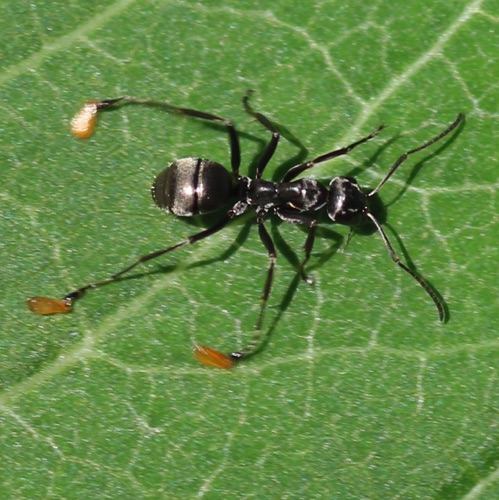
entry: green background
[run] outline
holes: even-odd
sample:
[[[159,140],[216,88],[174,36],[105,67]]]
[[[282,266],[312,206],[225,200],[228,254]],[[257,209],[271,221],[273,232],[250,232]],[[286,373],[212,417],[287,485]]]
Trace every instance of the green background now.
[[[373,2],[198,1],[36,2],[0,0],[1,275],[0,428],[0,491],[2,498],[437,498],[499,498],[497,333],[499,238],[497,201],[498,5],[495,1]],[[364,136],[382,122],[389,126],[380,137],[342,158],[322,165],[313,173],[322,179],[353,172],[364,186],[375,186],[399,154],[431,138],[464,111],[466,126],[450,140],[410,158],[380,193],[387,210],[386,229],[397,250],[445,297],[450,321],[440,325],[433,304],[420,287],[392,263],[378,235],[356,235],[345,250],[348,228],[324,226],[310,262],[313,287],[295,279],[305,232],[287,224],[268,223],[280,256],[265,323],[271,341],[262,353],[231,372],[204,368],[192,358],[191,339],[228,353],[248,342],[256,319],[268,258],[248,217],[206,241],[143,267],[140,279],[125,280],[87,295],[70,315],[43,317],[28,312],[24,299],[34,295],[61,297],[76,287],[119,270],[139,255],[177,243],[204,224],[163,215],[152,203],[148,189],[154,176],[176,157],[199,156],[229,164],[226,134],[201,122],[134,105],[102,115],[93,139],[78,142],[68,134],[68,121],[86,99],[136,95],[219,114],[234,121],[242,134],[244,175],[270,134],[243,111],[240,101],[247,89],[254,89],[253,106],[302,142],[311,158]],[[299,149],[284,138],[265,176],[270,179]]]

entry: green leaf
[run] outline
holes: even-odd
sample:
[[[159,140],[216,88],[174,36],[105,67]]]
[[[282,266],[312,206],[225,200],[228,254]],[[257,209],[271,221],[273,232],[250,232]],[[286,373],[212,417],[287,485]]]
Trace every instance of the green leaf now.
[[[213,2],[0,2],[1,76],[2,267],[0,372],[3,464],[0,471],[1,498],[498,498],[497,268],[499,241],[497,202],[497,6],[490,2],[294,2],[275,0]],[[356,234],[345,249],[349,229],[323,224],[309,265],[315,284],[309,286],[295,278],[307,232],[291,225],[267,222],[280,254],[264,324],[271,339],[262,353],[230,372],[198,366],[191,353],[192,339],[228,353],[250,342],[269,261],[250,216],[208,239],[140,267],[134,277],[88,293],[68,315],[42,317],[28,312],[24,301],[30,296],[60,297],[80,286],[119,271],[141,255],[181,241],[207,223],[165,216],[151,203],[149,187],[156,174],[175,158],[202,156],[230,165],[225,130],[156,109],[129,106],[102,114],[93,138],[78,142],[67,132],[70,118],[87,99],[135,95],[218,114],[234,121],[242,134],[243,174],[247,174],[270,135],[243,111],[240,100],[248,88],[256,91],[251,103],[285,133],[302,141],[310,158],[357,140],[384,122],[388,127],[381,136],[342,158],[320,165],[312,173],[325,181],[336,175],[354,174],[363,186],[375,186],[400,154],[435,136],[464,111],[467,123],[447,140],[409,158],[380,192],[386,208],[386,230],[401,258],[415,267],[445,299],[450,320],[440,325],[432,301],[412,279],[392,263],[378,234]],[[299,151],[297,144],[283,139],[264,177],[275,178]]]

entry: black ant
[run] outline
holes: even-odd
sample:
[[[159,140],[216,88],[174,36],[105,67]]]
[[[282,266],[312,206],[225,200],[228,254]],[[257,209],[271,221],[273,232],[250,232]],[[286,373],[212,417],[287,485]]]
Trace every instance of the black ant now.
[[[81,298],[88,290],[106,285],[117,280],[140,264],[149,261],[187,245],[195,243],[220,231],[231,221],[251,209],[255,210],[259,236],[268,254],[269,264],[261,298],[262,302],[253,338],[247,347],[226,355],[207,347],[195,344],[195,357],[203,364],[227,369],[256,353],[262,346],[262,325],[265,308],[271,291],[276,257],[275,245],[264,224],[268,216],[276,215],[283,221],[308,227],[308,234],[304,247],[304,257],[299,267],[300,276],[304,281],[311,282],[304,271],[311,254],[316,236],[318,211],[324,209],[332,222],[353,227],[368,219],[374,224],[394,262],[417,281],[435,303],[441,322],[444,318],[444,310],[441,300],[421,276],[401,262],[380,224],[369,209],[369,199],[377,193],[408,156],[429,147],[449,134],[464,118],[460,113],[452,124],[432,139],[400,156],[376,188],[365,195],[354,177],[339,176],[332,179],[328,187],[313,178],[296,178],[316,165],[347,154],[355,148],[377,136],[384,127],[380,126],[367,136],[345,147],[332,151],[289,169],[279,182],[263,180],[262,176],[278,145],[280,134],[271,122],[262,114],[254,111],[249,102],[251,91],[242,98],[244,110],[268,130],[272,136],[257,164],[255,178],[242,176],[239,171],[241,160],[239,140],[233,122],[212,114],[155,101],[126,96],[111,100],[89,101],[72,121],[72,132],[76,137],[87,138],[92,134],[99,110],[126,103],[159,107],[169,111],[225,125],[229,137],[232,175],[221,165],[210,160],[190,157],[177,160],[167,167],[156,177],[151,190],[155,203],[166,212],[185,217],[220,210],[236,197],[237,201],[216,224],[172,246],[144,255],[127,267],[106,279],[83,286],[65,296],[63,300],[35,297],[27,300],[31,310],[40,314],[52,314],[70,311],[75,301]]]

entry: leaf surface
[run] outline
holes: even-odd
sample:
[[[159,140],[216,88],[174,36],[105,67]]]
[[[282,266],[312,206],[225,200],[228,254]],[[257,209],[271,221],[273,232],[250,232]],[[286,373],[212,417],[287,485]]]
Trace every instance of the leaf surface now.
[[[497,9],[492,1],[452,2],[306,2],[292,7],[284,1],[131,2],[14,3],[0,0],[1,89],[2,257],[0,384],[3,464],[0,477],[2,498],[449,498],[497,498],[498,494],[497,268],[499,240],[497,198]],[[60,298],[75,288],[117,272],[141,255],[179,242],[208,223],[165,216],[151,203],[149,187],[156,174],[176,157],[201,156],[230,165],[225,130],[155,109],[130,106],[101,115],[94,137],[79,142],[68,134],[69,120],[86,99],[134,95],[210,112],[234,121],[241,133],[244,175],[250,172],[270,135],[241,109],[241,96],[254,88],[253,106],[272,120],[288,139],[298,138],[311,158],[355,141],[383,122],[388,126],[381,136],[344,157],[318,166],[312,174],[326,181],[336,175],[355,175],[363,186],[375,186],[400,154],[430,139],[464,111],[466,125],[442,143],[409,158],[381,191],[387,231],[399,255],[425,277],[445,299],[450,320],[440,325],[433,304],[420,287],[392,263],[378,234],[357,234],[345,249],[349,229],[323,224],[308,268],[316,283],[310,287],[295,278],[306,235],[300,228],[268,221],[280,257],[264,323],[271,339],[263,352],[231,372],[197,366],[190,351],[192,339],[229,353],[250,341],[269,260],[249,216],[208,239],[139,268],[134,277],[88,293],[69,315],[39,317],[26,310],[25,299],[36,294]],[[283,140],[264,177],[277,179],[301,153],[296,141]]]

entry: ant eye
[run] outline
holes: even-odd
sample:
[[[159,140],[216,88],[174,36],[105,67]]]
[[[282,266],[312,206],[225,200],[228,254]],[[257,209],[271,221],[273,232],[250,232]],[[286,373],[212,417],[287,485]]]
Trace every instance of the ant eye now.
[[[159,108],[171,113],[199,119],[225,128],[230,148],[230,171],[220,164],[210,160],[192,157],[178,159],[157,175],[151,190],[154,202],[168,213],[186,217],[211,212],[221,212],[217,223],[170,246],[145,254],[109,277],[85,285],[67,294],[60,300],[43,297],[33,297],[27,300],[28,309],[38,314],[47,315],[71,312],[74,303],[89,291],[116,282],[140,265],[212,236],[222,230],[234,219],[250,211],[254,212],[259,237],[268,255],[267,270],[253,336],[246,346],[227,355],[208,347],[195,344],[194,355],[202,365],[230,370],[239,361],[246,359],[260,351],[267,340],[263,330],[264,314],[272,289],[277,253],[273,240],[265,225],[267,218],[275,214],[283,221],[304,226],[308,229],[303,258],[297,271],[306,283],[313,283],[304,270],[313,250],[320,211],[326,211],[333,223],[353,226],[363,220],[370,221],[377,229],[393,261],[408,274],[425,290],[436,306],[440,319],[444,320],[444,310],[441,300],[421,276],[401,262],[379,222],[369,211],[368,199],[376,194],[399,167],[410,155],[426,148],[445,137],[463,121],[461,113],[446,130],[422,145],[401,155],[389,170],[375,190],[366,195],[353,177],[335,177],[327,187],[314,178],[297,178],[303,173],[319,164],[350,153],[353,149],[375,138],[384,127],[379,125],[372,133],[345,147],[337,149],[290,168],[279,182],[262,179],[264,172],[273,156],[280,139],[279,131],[266,116],[253,110],[249,102],[252,90],[243,97],[243,109],[272,135],[256,164],[256,172],[254,177],[240,175],[241,152],[237,132],[232,122],[216,115],[188,108],[179,107],[163,102],[127,96],[101,101],[88,101],[71,121],[71,134],[84,140],[92,135],[100,110],[131,104]]]

